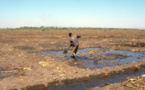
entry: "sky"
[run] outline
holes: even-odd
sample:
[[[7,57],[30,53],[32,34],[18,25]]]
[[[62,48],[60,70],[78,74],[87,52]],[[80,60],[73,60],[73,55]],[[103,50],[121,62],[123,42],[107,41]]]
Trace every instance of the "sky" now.
[[[67,27],[93,27],[114,28],[132,28],[145,29],[145,0],[0,0],[0,28],[13,28],[27,26],[48,26]]]

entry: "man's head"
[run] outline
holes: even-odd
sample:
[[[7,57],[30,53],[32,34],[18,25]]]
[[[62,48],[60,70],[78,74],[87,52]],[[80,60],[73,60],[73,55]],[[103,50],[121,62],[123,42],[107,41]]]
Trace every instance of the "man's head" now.
[[[70,38],[72,35],[72,33],[67,34],[69,35]]]

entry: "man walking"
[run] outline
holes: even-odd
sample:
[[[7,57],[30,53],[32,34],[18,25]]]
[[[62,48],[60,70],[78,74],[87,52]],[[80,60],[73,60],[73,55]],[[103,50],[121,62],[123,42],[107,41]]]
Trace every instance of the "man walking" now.
[[[76,54],[78,50],[79,46],[78,38],[82,37],[79,35],[74,35],[71,33],[69,33],[70,40],[69,38],[70,43],[70,47],[73,47],[71,55],[72,54],[75,58],[76,56]]]

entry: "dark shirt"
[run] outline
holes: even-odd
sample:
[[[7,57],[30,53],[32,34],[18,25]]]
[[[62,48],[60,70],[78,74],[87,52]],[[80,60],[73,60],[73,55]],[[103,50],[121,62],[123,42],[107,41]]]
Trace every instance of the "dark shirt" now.
[[[71,44],[71,46],[78,46],[79,45],[78,38],[82,37],[79,35],[72,35],[69,40]]]

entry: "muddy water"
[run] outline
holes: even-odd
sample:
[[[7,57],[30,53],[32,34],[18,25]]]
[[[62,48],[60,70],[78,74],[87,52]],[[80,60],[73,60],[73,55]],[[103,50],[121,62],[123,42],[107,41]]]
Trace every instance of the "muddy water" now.
[[[129,63],[135,61],[137,62],[138,61],[145,59],[145,54],[144,54],[141,52],[122,51],[120,50],[104,49],[100,48],[89,48],[85,49],[82,49],[78,51],[79,53],[77,55],[77,60],[71,57],[70,52],[71,54],[71,50],[69,50],[67,54],[63,54],[63,51],[56,51],[42,52],[37,54],[42,55],[53,57],[55,60],[66,61],[66,60],[68,61],[70,65],[76,65],[80,67],[91,68],[89,69],[99,68],[108,67],[117,66],[117,65]],[[54,87],[49,87],[48,90],[84,90],[98,86],[102,86],[114,83],[116,83],[124,81],[127,77],[134,76],[139,76],[143,74],[145,74],[145,68],[141,68],[139,71],[133,72],[135,71],[125,72],[117,75],[111,76],[106,77],[108,78],[94,79],[87,82],[78,82],[62,85],[61,85]],[[79,64],[74,64],[74,63],[78,63]]]
[[[0,79],[3,78],[1,71],[2,71],[2,68],[0,66]]]
[[[4,78],[17,76],[19,71],[16,69],[12,69],[6,68],[10,70],[6,70],[0,67],[0,79],[3,79]]]
[[[109,77],[106,79],[97,79],[91,80],[87,82],[78,82],[64,85],[60,85],[55,87],[49,87],[48,90],[86,90],[90,88],[92,88],[98,86],[104,86],[109,84],[116,83],[124,81],[127,77],[134,76],[139,76],[143,74],[145,74],[145,68],[141,68],[139,71],[135,72],[133,71],[127,72],[117,75],[110,77]]]
[[[71,52],[71,50],[69,50],[67,54],[63,54],[63,51],[57,51],[41,52],[37,54],[42,55],[53,57],[56,60],[62,60],[60,61],[69,60],[69,65],[76,65],[80,67],[91,68],[89,69],[99,68],[108,67],[117,66],[117,65],[129,63],[135,61],[137,62],[138,61],[145,59],[145,54],[144,54],[141,52],[122,51],[120,50],[105,49],[99,48],[88,48],[84,49],[78,50],[77,59],[72,58],[70,54]]]

